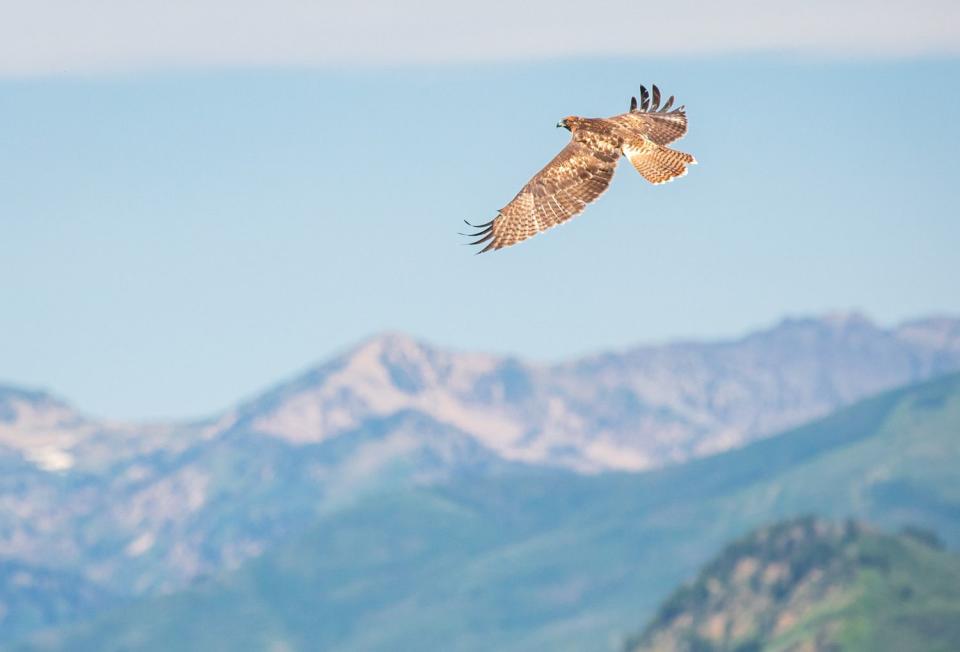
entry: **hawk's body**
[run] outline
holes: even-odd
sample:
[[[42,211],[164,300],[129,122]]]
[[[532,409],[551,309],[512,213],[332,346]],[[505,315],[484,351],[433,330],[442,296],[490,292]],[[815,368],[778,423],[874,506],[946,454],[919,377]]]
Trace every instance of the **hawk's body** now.
[[[529,181],[510,203],[500,210],[492,221],[478,226],[481,230],[473,235],[481,237],[472,244],[487,243],[482,252],[512,245],[571,218],[576,215],[607,189],[621,155],[625,155],[641,175],[653,184],[660,184],[685,174],[688,165],[696,162],[693,156],[665,147],[687,133],[687,119],[683,107],[670,111],[674,98],[670,97],[664,106],[660,108],[660,91],[653,85],[653,103],[645,88],[641,86],[641,102],[638,110],[636,99],[632,99],[630,112],[612,117],[592,119],[570,116],[557,125],[571,130],[571,142],[549,163]]]

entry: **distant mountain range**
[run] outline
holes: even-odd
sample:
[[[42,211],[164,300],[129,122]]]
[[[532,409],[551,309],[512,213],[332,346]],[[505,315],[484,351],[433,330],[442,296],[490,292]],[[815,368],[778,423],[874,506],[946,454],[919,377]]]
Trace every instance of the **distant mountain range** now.
[[[933,530],[953,549],[960,544],[960,373],[872,397],[815,422],[735,450],[650,472],[578,474],[562,469],[505,462],[466,434],[451,438],[446,427],[415,412],[380,420],[377,426],[319,443],[292,445],[276,438],[236,432],[211,438],[200,449],[115,467],[111,489],[123,510],[112,510],[108,500],[89,508],[69,541],[85,556],[70,563],[116,594],[126,586],[148,595],[120,605],[68,616],[81,623],[43,632],[12,648],[19,650],[370,650],[423,649],[466,650],[618,650],[665,596],[728,542],[763,524],[812,512],[834,519],[856,517],[892,531],[908,526]],[[95,485],[64,472],[55,475],[67,486],[58,499],[95,501]],[[185,562],[206,560],[210,575],[168,595],[157,596],[171,576],[186,584]],[[356,483],[347,496],[328,494],[344,480],[372,477],[380,486]],[[30,482],[12,483],[1,475],[6,495],[23,491]],[[143,529],[122,530],[124,515]],[[427,480],[413,479],[427,467]]]
[[[630,652],[832,652],[950,652],[960,648],[960,556],[944,551],[932,536],[916,529],[897,536],[883,535],[853,521],[842,524],[805,517],[765,527],[730,545],[703,569],[695,581],[679,589],[664,603],[648,629],[626,648]]]
[[[775,327],[734,341],[656,345],[549,366],[496,356],[444,351],[400,335],[379,336],[221,415],[193,423],[128,424],[94,419],[45,393],[0,386],[0,560],[23,566],[18,577],[43,577],[35,586],[74,586],[78,605],[36,610],[0,594],[0,622],[28,612],[30,627],[54,624],[128,597],[177,591],[202,578],[234,569],[308,529],[317,520],[347,513],[370,497],[410,489],[544,477],[565,485],[578,473],[659,468],[734,448],[827,413],[875,392],[960,369],[960,320],[927,319],[884,330],[855,314],[785,321]],[[22,629],[0,625],[0,639]]]
[[[806,319],[788,319],[774,327],[732,341],[672,343],[598,355],[556,365],[539,365],[508,357],[446,351],[394,333],[376,337],[235,408],[202,423],[141,425],[98,422],[43,393],[0,387],[0,444],[17,450],[40,468],[93,470],[155,451],[179,450],[237,432],[253,433],[295,445],[324,442],[363,430],[366,424],[404,413],[416,413],[465,434],[506,460],[585,471],[649,469],[729,449],[813,419],[868,395],[960,369],[960,319],[934,318],[912,321],[892,329],[881,329],[857,313]]]

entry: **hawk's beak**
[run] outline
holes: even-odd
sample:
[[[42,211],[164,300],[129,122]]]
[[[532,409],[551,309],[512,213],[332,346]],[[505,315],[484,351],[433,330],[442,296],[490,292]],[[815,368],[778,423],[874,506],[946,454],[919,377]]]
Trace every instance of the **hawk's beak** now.
[[[566,127],[565,126],[565,124],[561,121],[556,124],[557,129],[558,128]]]

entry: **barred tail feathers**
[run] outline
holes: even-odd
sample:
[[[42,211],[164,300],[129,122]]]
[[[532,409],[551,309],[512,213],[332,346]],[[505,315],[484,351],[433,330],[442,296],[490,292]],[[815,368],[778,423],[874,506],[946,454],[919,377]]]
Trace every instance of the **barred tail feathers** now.
[[[692,155],[647,141],[639,147],[628,145],[624,146],[623,151],[631,163],[640,174],[651,183],[659,185],[685,175],[689,165],[697,163]]]

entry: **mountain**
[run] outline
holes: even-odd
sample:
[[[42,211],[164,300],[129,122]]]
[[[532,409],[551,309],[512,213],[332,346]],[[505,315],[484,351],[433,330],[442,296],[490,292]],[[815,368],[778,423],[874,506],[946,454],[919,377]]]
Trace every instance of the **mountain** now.
[[[414,412],[368,421],[362,430],[330,442],[293,446],[284,442],[239,432],[198,441],[186,449],[178,446],[112,462],[104,472],[44,470],[18,454],[0,455],[0,531],[9,563],[22,564],[56,577],[69,575],[112,600],[84,598],[82,591],[67,592],[56,582],[0,584],[0,643],[32,627],[73,620],[129,595],[164,593],[179,589],[204,576],[234,568],[308,526],[317,516],[344,509],[350,502],[395,487],[439,483],[454,475],[467,478],[475,474],[495,475],[517,467],[486,450],[471,437]],[[60,607],[66,595],[77,595],[72,608]],[[44,618],[36,617],[36,605],[47,605]]]
[[[556,365],[538,365],[511,358],[444,351],[400,335],[377,337],[343,356],[315,368],[234,410],[222,420],[223,430],[243,429],[294,443],[326,441],[362,427],[363,421],[410,409],[469,434],[505,459],[584,471],[649,469],[725,450],[805,422],[871,394],[960,369],[960,320],[932,319],[911,322],[891,330],[879,328],[858,314],[841,314],[818,319],[793,319],[741,339],[711,343],[683,342],[605,354]]]
[[[14,449],[45,470],[101,471],[118,462],[161,451],[183,450],[203,441],[238,432],[253,433],[295,445],[319,443],[363,430],[364,424],[404,412],[415,412],[467,434],[505,459],[590,472],[612,469],[643,470],[722,451],[808,421],[871,394],[960,369],[960,319],[930,318],[906,323],[892,329],[880,328],[858,313],[785,320],[772,328],[734,340],[714,342],[679,342],[603,354],[554,365],[534,364],[510,357],[446,351],[398,334],[378,336],[222,414],[192,423],[129,424],[92,419],[47,394],[0,386],[0,445]]]
[[[181,450],[201,437],[202,431],[199,426],[183,424],[128,424],[90,418],[60,399],[45,392],[0,385],[0,454],[17,455],[45,472],[105,472],[114,462],[148,454],[160,450]]]
[[[79,576],[106,594],[124,597],[175,592],[200,579],[232,570],[308,529],[310,524],[382,492],[469,482],[504,482],[503,475],[566,478],[563,468],[581,473],[656,468],[736,447],[823,414],[874,392],[960,368],[960,319],[926,319],[883,330],[855,313],[814,319],[793,319],[740,339],[712,343],[686,342],[636,348],[554,365],[533,364],[513,358],[446,351],[394,333],[377,337],[223,413],[192,422],[141,424],[96,419],[45,393],[0,386],[0,559]],[[11,628],[0,628],[1,641]]]
[[[880,534],[852,521],[842,525],[807,517],[762,528],[731,545],[702,570],[695,581],[676,591],[663,605],[644,633],[625,648],[630,652],[705,652],[794,651],[901,652],[907,650],[949,652],[960,648],[960,556],[943,551],[931,537],[909,533],[897,536]]]
[[[46,472],[16,456],[0,457],[7,471],[0,478],[0,493],[10,502],[0,513],[0,533],[6,536],[5,554],[29,563],[77,570],[114,593],[164,592],[182,587],[194,578],[232,567],[258,554],[314,518],[369,493],[394,487],[439,482],[453,474],[492,473],[516,466],[499,458],[467,435],[418,413],[403,412],[365,422],[362,428],[330,442],[294,445],[237,430],[217,437],[199,438],[188,447],[179,446],[112,461],[104,472]]]
[[[892,531],[907,526],[935,530],[952,549],[960,544],[960,373],[928,382],[872,397],[815,422],[732,451],[652,472],[585,475],[541,467],[501,468],[491,473],[455,474],[443,482],[371,493],[314,519],[309,527],[235,570],[166,596],[143,598],[75,626],[47,631],[14,648],[20,650],[204,649],[209,650],[313,649],[362,650],[425,649],[476,650],[621,650],[625,635],[654,615],[657,603],[727,543],[766,523],[814,512],[833,519],[856,517]]]
[[[116,598],[78,574],[32,566],[14,561],[0,561],[0,628],[5,639],[12,639],[39,628],[75,620],[92,612],[102,610],[119,602]]]

